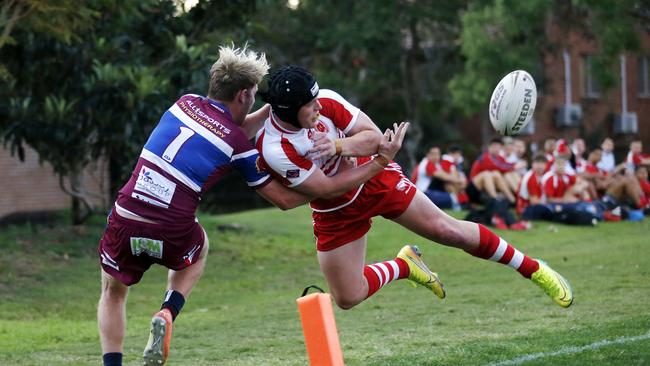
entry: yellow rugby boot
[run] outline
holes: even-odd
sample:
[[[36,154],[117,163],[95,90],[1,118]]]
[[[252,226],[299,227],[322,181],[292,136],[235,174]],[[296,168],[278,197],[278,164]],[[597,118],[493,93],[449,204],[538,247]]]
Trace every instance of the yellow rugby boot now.
[[[569,307],[573,301],[573,293],[570,285],[566,279],[548,266],[543,260],[537,260],[539,264],[539,269],[531,275],[531,280],[544,290],[548,296],[552,298],[557,304],[565,308]]]
[[[409,274],[408,278],[414,285],[419,284],[433,291],[435,295],[442,299],[445,297],[445,292],[444,287],[439,278],[437,273],[431,271],[421,259],[421,255],[417,246],[405,245],[398,254],[397,257],[403,259],[407,264],[409,268]]]

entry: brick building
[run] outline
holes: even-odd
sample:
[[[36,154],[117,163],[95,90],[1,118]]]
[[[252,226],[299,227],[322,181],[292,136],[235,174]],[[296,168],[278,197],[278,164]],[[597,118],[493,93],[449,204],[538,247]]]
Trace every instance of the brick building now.
[[[0,222],[8,220],[19,215],[32,215],[70,208],[71,204],[71,197],[62,191],[59,184],[59,178],[55,175],[51,166],[46,163],[40,164],[37,152],[26,146],[25,151],[25,161],[20,161],[17,156],[12,156],[8,150],[0,148],[0,172],[2,176],[2,190],[0,190]],[[108,180],[107,165],[104,161],[88,167],[83,177],[84,185],[88,191],[108,197]],[[99,207],[106,205],[107,200],[95,198],[90,203]]]
[[[607,90],[601,89],[590,68],[592,58],[598,51],[598,46],[577,33],[564,34],[552,28],[548,35],[554,46],[554,51],[543,56],[541,71],[532,71],[538,85],[538,100],[533,120],[520,137],[530,143],[537,143],[541,149],[544,140],[551,137],[573,139],[577,137],[585,138],[588,146],[599,145],[604,137],[612,137],[615,142],[617,155],[621,157],[627,150],[630,142],[634,139],[643,140],[645,152],[650,152],[650,56],[650,37],[646,31],[640,33],[643,52],[636,54],[629,53],[621,55],[614,70],[617,77],[617,86]],[[495,134],[489,122],[486,103],[485,114],[461,122],[460,127],[468,141],[479,147]]]

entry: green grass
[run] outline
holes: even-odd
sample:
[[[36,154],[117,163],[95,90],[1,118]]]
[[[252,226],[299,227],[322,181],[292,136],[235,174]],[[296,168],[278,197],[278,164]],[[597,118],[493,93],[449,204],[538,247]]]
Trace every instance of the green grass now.
[[[369,236],[367,262],[391,259],[405,242],[419,243],[427,262],[440,274],[449,295],[442,301],[423,289],[414,290],[405,283],[393,283],[351,311],[334,310],[346,365],[484,365],[536,353],[548,353],[569,347],[581,347],[603,340],[644,335],[650,330],[650,222],[603,224],[596,228],[581,228],[556,225],[558,232],[541,222],[530,232],[503,232],[502,236],[528,255],[543,258],[570,280],[575,292],[575,304],[568,310],[555,305],[539,289],[506,266],[479,260],[458,250],[429,243],[389,221],[377,217]],[[316,260],[309,211],[303,208],[289,212],[267,209],[220,216],[201,216],[201,222],[208,232],[212,246],[206,271],[176,323],[169,365],[306,365],[307,361],[295,300],[307,284],[325,285]],[[101,360],[95,315],[100,289],[96,245],[104,226],[101,218],[97,218],[83,230],[66,227],[24,226],[0,229],[0,365],[100,365]],[[125,352],[126,365],[136,365],[147,338],[149,318],[159,307],[165,284],[165,270],[157,266],[148,271],[141,283],[131,289],[128,304],[128,324]],[[650,364],[650,339],[642,339],[579,352],[538,358],[524,365],[639,365]],[[216,226],[236,222],[243,230],[218,232]]]

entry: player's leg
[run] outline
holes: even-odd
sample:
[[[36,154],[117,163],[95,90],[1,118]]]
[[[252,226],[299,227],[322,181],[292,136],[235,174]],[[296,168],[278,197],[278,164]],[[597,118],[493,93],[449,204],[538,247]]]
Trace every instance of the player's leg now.
[[[349,309],[360,303],[377,292],[381,288],[394,281],[407,278],[430,289],[441,298],[445,296],[443,287],[437,275],[429,270],[421,259],[417,248],[407,245],[403,247],[394,259],[382,262],[364,265],[367,237],[365,236],[330,251],[318,251],[318,258],[321,270],[327,281],[331,292],[338,306],[343,309]]]
[[[497,198],[497,192],[493,176],[491,171],[483,171],[472,178],[472,182],[477,189],[481,191],[485,192],[492,198]]]
[[[168,275],[168,285],[163,300],[160,311],[152,316],[149,340],[143,352],[144,365],[162,365],[168,357],[172,333],[172,324],[184,306],[185,301],[203,273],[209,248],[209,241],[206,233],[199,225],[203,238],[203,244],[200,253],[193,254],[199,257],[192,263],[193,257],[191,248],[187,258],[191,264],[181,270],[169,270]]]
[[[516,192],[518,189],[521,178],[521,176],[516,172],[514,171],[503,174],[504,178],[507,182],[508,186],[512,192]]]
[[[499,172],[495,171],[492,174],[494,184],[499,192],[506,196],[506,197],[510,203],[515,203],[516,200],[514,194],[503,175]]]
[[[363,235],[362,237],[349,243],[328,251],[318,251],[317,256],[321,270],[327,282],[331,293],[334,298],[337,305],[343,309],[349,309],[358,304],[368,297],[369,291],[368,281],[364,276],[365,256],[367,235]]]
[[[207,255],[209,250],[209,240],[207,234],[202,228],[204,237],[204,243],[202,249],[196,262],[182,270],[177,271],[173,270],[169,270],[168,275],[168,284],[166,298],[167,298],[170,291],[180,293],[185,300],[189,295],[196,284],[199,280],[203,273],[207,259]],[[180,311],[182,306],[175,308],[168,302],[164,302],[161,307],[161,309],[169,309],[175,319]]]
[[[393,220],[399,224],[424,237],[442,244],[462,249],[474,256],[507,265],[518,271],[523,276],[531,279],[541,287],[560,305],[565,307],[570,305],[572,301],[571,289],[563,278],[547,266],[527,256],[485,227],[471,222],[458,220],[446,214],[429,201],[422,193],[418,191],[405,212]]]
[[[103,270],[101,272],[101,294],[98,306],[98,322],[101,347],[105,366],[114,366],[122,364],[123,341],[125,336],[126,324],[126,301],[129,288]]]

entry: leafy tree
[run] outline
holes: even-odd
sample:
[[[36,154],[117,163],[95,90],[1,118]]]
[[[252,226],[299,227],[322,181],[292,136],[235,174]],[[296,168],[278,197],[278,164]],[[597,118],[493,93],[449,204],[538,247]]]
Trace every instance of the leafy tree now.
[[[92,20],[97,14],[77,1],[71,0],[6,0],[0,6],[0,50],[6,44],[14,44],[15,40],[12,36],[12,32],[16,30],[48,35],[67,43],[73,39],[78,38],[75,33],[87,29]],[[4,65],[0,61],[0,80],[10,81],[11,77]]]
[[[448,92],[444,86],[457,67],[458,53],[455,41],[458,30],[458,14],[466,2],[456,1],[441,2],[433,1],[384,0],[351,2],[336,0],[317,1],[303,0],[295,10],[280,6],[275,2],[260,2],[253,31],[254,38],[269,51],[271,62],[275,65],[295,63],[308,67],[316,74],[322,87],[337,89],[346,97],[364,109],[382,128],[405,119],[411,121],[412,125],[403,150],[410,166],[414,165],[416,153],[425,134],[434,131],[432,140],[443,142],[449,136],[451,115]]]
[[[3,55],[9,56],[6,62],[14,80],[1,89],[2,99],[9,101],[0,114],[0,124],[4,141],[22,157],[23,144],[27,144],[37,151],[41,160],[49,162],[59,176],[62,188],[73,196],[73,223],[82,223],[92,211],[87,199],[93,194],[84,189],[80,174],[89,163],[100,158],[107,158],[111,169],[112,193],[125,175],[149,131],[178,91],[174,87],[174,81],[185,83],[192,73],[193,62],[204,53],[202,46],[188,46],[181,35],[175,33],[182,25],[173,15],[176,9],[171,1],[149,0],[118,5],[111,1],[96,1],[91,4],[93,11],[101,14],[91,29],[79,35],[79,40],[69,42],[30,32],[15,32],[16,43],[3,48]],[[184,70],[183,77],[178,77],[178,69]],[[69,177],[69,186],[65,185],[64,177]]]

